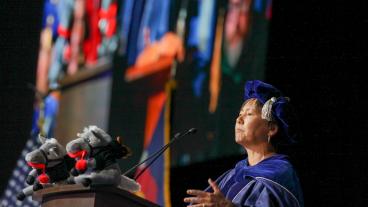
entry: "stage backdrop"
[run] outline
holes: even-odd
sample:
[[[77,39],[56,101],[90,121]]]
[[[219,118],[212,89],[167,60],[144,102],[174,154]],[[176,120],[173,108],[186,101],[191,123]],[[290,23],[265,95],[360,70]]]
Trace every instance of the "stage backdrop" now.
[[[177,133],[193,128],[198,128],[197,134],[186,136],[179,140],[151,166],[145,170],[145,164],[127,174],[136,178],[143,185],[140,195],[161,205],[170,206],[170,195],[169,182],[171,166],[183,166],[202,161],[241,153],[241,148],[234,143],[234,123],[242,103],[243,89],[246,79],[264,79],[268,29],[272,14],[272,0],[204,0],[198,1],[154,0],[150,1],[138,0],[58,0],[45,0],[40,37],[36,84],[28,86],[35,91],[34,118],[31,135],[18,161],[3,197],[2,206],[38,205],[28,199],[23,202],[16,201],[14,195],[25,186],[24,179],[30,169],[24,161],[24,154],[40,146],[36,138],[39,133],[47,137],[55,137],[64,145],[90,124],[99,126],[114,137],[121,136],[126,144],[132,148],[133,155],[130,159],[119,161],[123,172],[139,161],[155,153]]]

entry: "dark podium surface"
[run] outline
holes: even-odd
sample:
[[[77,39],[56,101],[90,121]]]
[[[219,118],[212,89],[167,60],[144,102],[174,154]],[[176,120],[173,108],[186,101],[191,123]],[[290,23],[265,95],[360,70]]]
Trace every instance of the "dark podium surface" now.
[[[63,185],[59,186],[42,189],[34,193],[33,199],[40,202],[42,207],[110,207],[116,207],[114,206],[123,207],[161,207],[157,204],[153,203],[127,191],[115,187],[107,186],[85,187],[79,185]]]

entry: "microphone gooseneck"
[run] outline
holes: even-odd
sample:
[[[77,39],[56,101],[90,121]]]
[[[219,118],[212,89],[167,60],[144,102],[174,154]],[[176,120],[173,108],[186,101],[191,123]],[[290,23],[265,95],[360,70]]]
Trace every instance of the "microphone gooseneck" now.
[[[175,134],[173,139],[171,139],[169,143],[165,145],[159,150],[157,151],[153,154],[142,161],[135,165],[124,173],[124,175],[126,175],[133,170],[139,166],[143,164],[149,160],[152,159],[147,166],[144,167],[134,178],[134,180],[137,180],[150,165],[153,164],[153,163],[166,149],[170,147],[170,145],[180,138],[185,136],[189,134],[193,134],[196,133],[197,129],[196,128],[192,128],[183,133],[177,133]]]
[[[197,129],[196,128],[192,128],[188,130],[188,133],[193,134],[197,132]]]

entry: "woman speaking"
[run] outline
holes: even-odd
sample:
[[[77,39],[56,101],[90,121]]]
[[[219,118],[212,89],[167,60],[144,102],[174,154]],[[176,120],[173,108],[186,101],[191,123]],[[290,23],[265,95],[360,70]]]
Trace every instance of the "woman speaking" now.
[[[296,136],[296,130],[293,128],[297,122],[288,98],[284,96],[278,89],[271,85],[258,80],[246,82],[245,89],[245,100],[241,108],[235,124],[235,141],[245,149],[247,153],[247,157],[236,164],[234,168],[229,170],[220,176],[216,181],[208,180],[209,186],[205,191],[192,189],[186,190],[190,197],[184,198],[184,202],[190,203],[189,207],[230,207],[237,206],[268,207],[284,207],[288,206],[303,207],[304,205],[302,192],[297,175],[287,156],[277,153],[277,146],[282,143],[293,143]]]

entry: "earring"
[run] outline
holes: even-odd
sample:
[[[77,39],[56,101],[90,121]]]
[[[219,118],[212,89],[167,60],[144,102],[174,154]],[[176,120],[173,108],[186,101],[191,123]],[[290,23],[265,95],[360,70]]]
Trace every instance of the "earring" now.
[[[269,134],[268,136],[268,143],[270,143],[270,140],[271,136]]]

